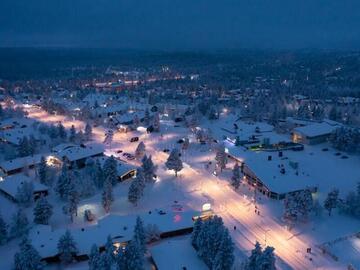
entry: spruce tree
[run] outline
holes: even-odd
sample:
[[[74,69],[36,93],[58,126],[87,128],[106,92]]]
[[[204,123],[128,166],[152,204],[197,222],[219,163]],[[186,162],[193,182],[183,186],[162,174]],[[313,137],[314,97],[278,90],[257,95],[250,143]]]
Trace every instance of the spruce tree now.
[[[95,244],[93,244],[89,255],[89,259],[88,263],[89,267],[89,270],[96,270],[101,269],[100,266],[100,254],[98,246]]]
[[[235,190],[239,188],[241,181],[241,172],[240,167],[238,163],[236,163],[234,167],[232,172],[233,174],[231,180],[231,184]]]
[[[227,229],[224,229],[219,249],[215,257],[212,269],[217,270],[231,270],[233,266],[235,260],[234,253],[234,245]]]
[[[104,162],[103,171],[104,175],[104,179],[108,181],[113,185],[116,185],[118,181],[117,164],[116,160],[113,155]]]
[[[92,128],[90,124],[88,122],[85,127],[85,131],[84,136],[86,140],[91,140],[92,138]]]
[[[64,214],[68,215],[70,218],[70,219],[72,223],[74,219],[74,215],[77,216],[78,205],[80,200],[80,195],[77,189],[79,188],[74,184],[76,183],[71,183],[69,186],[69,188],[67,196],[67,202],[63,209]]]
[[[64,163],[62,167],[62,169],[57,181],[55,189],[56,192],[61,199],[66,199],[67,197],[71,182],[71,175],[69,171],[66,163]]]
[[[17,237],[25,235],[28,232],[29,228],[29,222],[26,215],[25,214],[20,207],[17,212],[12,216],[12,219],[10,227],[10,235],[13,237]]]
[[[78,251],[77,246],[69,230],[66,230],[65,234],[61,236],[59,240],[57,246],[59,256],[60,254],[60,259],[62,263],[68,264],[72,262],[74,258]]]
[[[44,156],[42,156],[41,159],[40,163],[38,167],[38,174],[40,183],[45,184],[43,185],[50,186],[51,184],[50,176],[49,173],[49,169],[46,160]]]
[[[142,219],[138,216],[136,220],[136,222],[134,230],[134,235],[132,241],[136,241],[138,244],[139,248],[143,255],[146,251],[146,236],[144,226]]]
[[[27,137],[25,135],[21,140],[20,138],[18,149],[18,154],[20,157],[24,157],[30,155],[30,151],[31,153],[29,142]]]
[[[108,261],[112,263],[115,262],[115,250],[116,250],[113,244],[113,242],[111,236],[112,235],[108,235],[107,240],[105,246],[105,252],[108,258]]]
[[[113,192],[112,190],[113,188],[111,183],[109,179],[106,179],[105,181],[103,190],[102,195],[102,205],[106,213],[110,212],[111,205],[114,200],[113,196]]]
[[[146,148],[144,142],[141,141],[138,145],[135,151],[135,155],[136,159],[140,160],[144,157]]]
[[[4,220],[1,214],[0,215],[0,246],[6,243],[8,239],[8,226]]]
[[[24,181],[17,189],[17,194],[16,192],[15,198],[19,205],[23,206],[24,207],[28,207],[32,204],[34,197],[34,187],[32,182],[28,181]]]
[[[327,197],[324,202],[324,207],[327,211],[328,209],[329,216],[331,215],[332,209],[336,208],[338,204],[338,200],[339,190],[335,189],[328,193]]]
[[[153,121],[153,124],[154,132],[160,132],[160,118],[158,113],[155,113]]]
[[[217,150],[215,160],[216,160],[216,164],[217,166],[220,170],[222,173],[222,170],[226,168],[227,160],[227,155],[225,151],[225,147],[222,145],[220,145]]]
[[[140,169],[138,169],[136,175],[135,179],[133,179],[130,185],[128,193],[128,199],[132,204],[137,205],[137,203],[142,196],[145,185],[145,181],[143,171]]]
[[[256,270],[260,269],[258,266],[258,261],[259,261],[261,257],[263,252],[260,244],[258,243],[260,242],[256,242],[255,247],[251,252],[251,254],[249,258],[248,259],[245,269],[248,270]]]
[[[142,253],[141,247],[139,245],[137,241],[131,241],[128,245],[125,250],[125,260],[126,270],[144,270],[144,256]]]
[[[194,224],[194,228],[191,237],[191,242],[195,249],[196,248],[197,250],[198,246],[197,241],[198,241],[198,237],[201,231],[203,223],[201,218],[197,218]]]
[[[76,130],[74,125],[72,125],[70,129],[69,141],[73,143],[77,142],[76,141],[77,135]]]
[[[172,150],[165,164],[168,170],[174,170],[175,174],[176,178],[178,173],[178,172],[182,170],[183,169],[183,165],[181,160],[180,157],[180,153],[178,149],[176,148]]]
[[[264,250],[260,258],[257,263],[258,265],[258,269],[265,270],[276,270],[275,262],[276,262],[275,256],[274,253],[274,248],[269,246],[267,246]]]
[[[49,203],[45,197],[42,197],[37,200],[37,201],[33,211],[34,219],[34,223],[39,224],[48,225],[49,223],[49,221],[53,213],[53,208],[51,204]]]
[[[20,251],[15,254],[14,259],[14,270],[38,270],[43,269],[43,263],[41,262],[41,258],[37,250],[32,246],[30,241],[25,237],[26,238],[23,238],[20,244]]]
[[[145,155],[142,160],[142,164],[141,167],[144,177],[146,183],[153,183],[154,181],[154,175],[156,174],[157,166],[155,166],[152,160],[152,156],[151,155],[148,157]]]
[[[60,138],[64,141],[67,139],[67,133],[65,129],[65,128],[61,122],[57,125],[57,133]]]
[[[105,177],[103,171],[103,170],[99,161],[100,160],[96,160],[94,170],[94,180],[95,184],[98,188],[102,188],[104,184]]]

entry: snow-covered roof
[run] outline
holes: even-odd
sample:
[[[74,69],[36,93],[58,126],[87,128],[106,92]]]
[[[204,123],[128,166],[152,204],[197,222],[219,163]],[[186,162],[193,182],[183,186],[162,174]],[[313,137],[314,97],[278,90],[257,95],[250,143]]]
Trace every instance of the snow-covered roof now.
[[[317,123],[301,127],[298,127],[294,129],[294,132],[299,133],[307,137],[314,137],[326,135],[330,134],[339,126],[335,125],[331,125],[325,122],[321,122],[323,123]]]
[[[13,197],[15,197],[17,192],[17,188],[21,186],[26,182],[33,182],[34,192],[48,191],[48,187],[40,183],[35,181],[31,178],[23,174],[16,174],[11,176],[6,177],[3,181],[0,181],[0,190],[1,190],[9,195]]]
[[[35,154],[35,155],[17,158],[12,160],[6,161],[4,161],[0,163],[0,167],[5,173],[11,171],[15,170],[20,169],[26,166],[30,166],[35,165],[40,163],[42,155],[43,156],[48,156],[45,154]]]
[[[71,162],[72,161],[76,161],[81,159],[98,155],[102,154],[104,152],[104,148],[102,145],[98,144],[88,144],[90,145],[85,145],[67,148],[62,151],[58,152],[56,155],[61,159],[65,158]]]
[[[71,233],[76,243],[79,250],[79,254],[90,254],[91,246],[95,243],[99,246],[104,246],[108,235],[111,235],[114,240],[120,242],[126,242],[132,239],[133,235],[133,229],[136,222],[137,215],[120,216],[118,215],[109,215],[98,221],[98,224],[88,226],[83,228],[71,229]],[[191,211],[181,212],[168,212],[165,214],[160,214],[156,211],[152,211],[151,215],[147,212],[139,215],[144,222],[144,225],[151,224],[156,224],[160,232],[168,232],[192,227],[193,225],[192,217],[199,213]],[[29,235],[33,245],[38,251],[43,258],[49,257],[57,255],[57,244],[60,237],[65,233],[65,229],[51,230],[51,226],[34,226]]]
[[[283,151],[283,157],[279,157],[277,152],[255,151],[247,150],[242,147],[237,147],[227,141],[226,144],[230,154],[245,162],[252,172],[271,190],[280,194],[298,190],[308,187],[317,187],[322,194],[325,194],[335,187],[345,194],[353,189],[360,178],[360,174],[359,157],[349,155],[347,159],[341,158],[344,155],[338,155],[337,151],[332,149],[327,145],[322,144],[305,146],[304,151],[293,151],[291,150]],[[298,162],[298,169],[296,170],[291,167],[290,162]],[[279,165],[283,165],[285,169],[285,175],[280,172]],[[272,160],[268,161],[268,155],[272,155]],[[322,150],[327,147],[327,151]],[[338,181],[342,179],[345,181]]]
[[[38,134],[35,132],[33,127],[31,126],[27,126],[23,128],[19,127],[18,127],[6,130],[0,132],[0,137],[5,141],[11,143],[18,146],[21,140],[24,136],[28,137],[31,135],[35,137],[36,138]]]
[[[184,239],[166,240],[156,245],[151,247],[150,252],[153,258],[158,270],[166,270],[170,269],[177,270],[182,270],[186,268],[188,270],[205,270],[209,268],[206,265],[197,255],[195,250],[192,246],[189,238]]]
[[[52,152],[58,153],[65,150],[70,148],[78,146],[76,144],[68,143],[63,143],[61,144],[60,144],[52,148]]]

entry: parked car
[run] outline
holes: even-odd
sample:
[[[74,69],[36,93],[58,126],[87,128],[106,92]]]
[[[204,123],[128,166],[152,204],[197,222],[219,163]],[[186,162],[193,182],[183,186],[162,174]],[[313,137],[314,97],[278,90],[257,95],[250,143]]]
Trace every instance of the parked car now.
[[[180,144],[184,143],[184,139],[180,139],[176,142],[179,144]]]
[[[170,152],[170,150],[168,149],[164,149],[163,152],[166,153]]]
[[[139,137],[132,137],[130,140],[130,142],[135,142],[139,141]]]
[[[123,150],[117,150],[117,151],[115,152],[119,154],[123,152]]]

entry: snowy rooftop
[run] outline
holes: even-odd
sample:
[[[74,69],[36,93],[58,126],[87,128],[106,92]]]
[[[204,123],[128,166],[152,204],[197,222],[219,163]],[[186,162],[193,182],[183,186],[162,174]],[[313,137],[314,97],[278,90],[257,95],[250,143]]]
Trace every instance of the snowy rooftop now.
[[[24,136],[28,137],[31,135],[37,138],[37,133],[32,126],[28,126],[24,127],[18,127],[6,130],[0,132],[0,136],[3,140],[13,144],[15,145],[19,145],[20,141]]]
[[[63,143],[61,144],[60,144],[56,146],[51,149],[53,151],[51,152],[59,153],[65,150],[70,148],[78,146],[76,144],[68,143]]]
[[[150,251],[158,270],[166,270],[170,269],[177,270],[182,270],[186,268],[188,270],[204,270],[208,269],[204,262],[198,257],[195,250],[192,246],[189,237],[184,239],[180,239],[165,241],[161,243],[150,248]]]
[[[359,157],[355,156],[348,156],[348,158],[342,158],[343,154],[338,154],[326,144],[310,146],[305,146],[304,151],[283,151],[283,157],[279,157],[277,152],[255,151],[247,150],[242,147],[237,147],[227,141],[226,146],[231,154],[243,160],[255,175],[261,179],[266,186],[277,193],[284,193],[309,187],[318,187],[320,193],[325,194],[335,187],[339,188],[341,192],[349,192],[354,188],[360,177]],[[290,161],[299,163],[297,171],[290,166]],[[279,165],[283,165],[285,169],[285,174],[280,173]],[[273,156],[271,161],[267,160],[269,155]],[[322,151],[325,147],[328,151]],[[298,170],[298,175],[295,174]]]
[[[79,250],[79,254],[89,254],[92,246],[94,243],[101,247],[105,244],[107,236],[111,235],[114,241],[125,242],[131,240],[133,234],[133,230],[137,216],[133,215],[125,216],[109,215],[98,221],[98,225],[91,225],[87,227],[76,229],[72,229],[71,232],[77,244]],[[194,212],[183,212],[179,213],[169,212],[163,215],[158,214],[155,210],[151,213],[153,214],[145,213],[140,216],[144,222],[145,227],[148,224],[156,224],[161,232],[167,232],[192,227],[193,225],[192,217],[198,213]],[[29,232],[29,238],[31,239],[34,246],[43,258],[57,255],[57,247],[58,239],[65,233],[65,229],[60,229],[52,231],[50,226],[36,226]]]
[[[13,170],[20,169],[26,166],[29,166],[39,164],[42,156],[47,156],[44,154],[36,154],[36,155],[18,158],[12,160],[6,161],[4,161],[0,163],[0,167],[4,172],[8,172]]]
[[[331,134],[338,126],[334,125],[331,125],[325,122],[321,122],[323,123],[317,123],[301,127],[298,127],[293,130],[296,132],[302,134],[308,137],[314,137]]]
[[[9,176],[5,178],[4,179],[4,180],[0,182],[0,189],[13,197],[15,197],[17,192],[17,188],[24,184],[24,182],[32,182],[34,187],[34,192],[46,191],[49,188],[42,184],[32,180],[33,179],[23,174],[17,174],[15,175]]]
[[[90,144],[88,145],[79,146],[67,148],[62,151],[58,152],[57,155],[60,159],[65,158],[69,160],[70,161],[74,161],[89,157],[90,157],[104,153],[104,149],[102,145],[98,144]]]

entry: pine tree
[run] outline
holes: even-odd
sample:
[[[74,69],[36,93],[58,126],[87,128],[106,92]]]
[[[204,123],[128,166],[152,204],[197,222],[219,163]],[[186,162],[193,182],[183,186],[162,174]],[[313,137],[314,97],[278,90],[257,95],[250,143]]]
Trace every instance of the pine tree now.
[[[74,184],[76,183],[71,183],[69,186],[69,188],[67,196],[67,202],[63,209],[64,214],[68,215],[70,218],[70,219],[72,223],[74,219],[74,215],[77,216],[78,205],[80,200],[80,196],[78,190],[77,191],[78,187]]]
[[[154,132],[160,132],[160,118],[158,113],[155,113],[153,121],[153,124]]]
[[[85,127],[85,132],[84,134],[85,140],[91,140],[92,138],[92,128],[90,124],[88,122]]]
[[[123,269],[128,270],[143,270],[144,268],[143,264],[144,262],[144,255],[143,255],[140,247],[139,246],[138,242],[134,241],[131,241],[128,245],[125,250],[125,263],[126,267]]]
[[[275,263],[276,259],[275,258],[274,252],[274,248],[269,246],[267,246],[264,250],[258,261],[257,260],[258,269],[265,270],[276,270]]]
[[[118,181],[117,164],[116,159],[113,157],[115,156],[112,156],[108,158],[104,163],[103,169],[104,177],[105,180],[110,182],[112,185],[116,185]]]
[[[62,263],[68,264],[72,262],[74,258],[78,251],[77,246],[69,230],[66,230],[65,234],[61,236],[59,240],[57,246],[59,256],[60,254],[60,259]]]
[[[18,150],[18,154],[20,157],[24,157],[30,155],[30,150],[31,152],[28,139],[25,135],[19,142]]]
[[[67,137],[67,133],[65,129],[65,128],[61,122],[57,125],[57,133],[60,138],[64,141],[65,141]]]
[[[141,169],[138,169],[136,175],[135,180],[134,178],[129,188],[128,195],[128,199],[132,204],[137,205],[137,203],[142,196],[145,185],[144,173],[143,172]]]
[[[142,160],[142,164],[141,168],[144,176],[145,182],[149,183],[153,183],[154,181],[154,176],[156,173],[157,168],[152,161],[152,157],[151,155],[148,157],[145,155]]]
[[[69,141],[73,143],[77,142],[76,141],[77,136],[75,135],[77,135],[76,130],[74,125],[72,125],[70,129]]]
[[[138,216],[136,220],[136,222],[134,230],[134,235],[132,241],[136,241],[138,244],[139,248],[143,255],[146,251],[146,236],[144,226],[142,219]]]
[[[234,253],[234,245],[227,229],[224,229],[221,241],[220,247],[214,259],[214,261],[212,269],[217,270],[231,270],[233,266],[235,260]]]
[[[28,145],[28,155],[34,155],[36,151],[37,147],[37,142],[34,136],[32,134],[29,136]]]
[[[257,270],[261,269],[258,267],[258,262],[261,258],[263,253],[262,249],[259,243],[260,242],[256,242],[255,247],[251,252],[251,254],[249,258],[248,259],[245,269],[248,270]]]
[[[231,180],[231,185],[235,188],[233,189],[238,189],[240,185],[241,181],[241,172],[240,167],[238,163],[236,163],[234,167],[232,173],[233,171],[233,174]]]
[[[146,127],[149,126],[150,122],[150,113],[148,108],[146,108],[144,115],[144,124]]]
[[[33,211],[34,219],[34,223],[39,224],[48,225],[49,223],[49,221],[53,213],[53,208],[51,204],[49,203],[45,197],[42,197],[37,200],[37,201]]]
[[[41,258],[37,250],[32,246],[30,241],[25,237],[21,242],[20,245],[20,252],[17,252],[14,257],[14,270],[38,270],[43,269],[43,263],[41,262]]]
[[[34,188],[33,183],[28,181],[24,181],[17,189],[17,194],[16,192],[15,198],[19,205],[23,206],[24,207],[28,207],[32,204],[34,197]]]
[[[4,220],[1,214],[0,215],[0,246],[6,243],[8,239],[8,226]]]
[[[102,196],[102,205],[106,213],[108,213],[110,210],[111,205],[114,200],[113,196],[113,192],[112,190],[113,188],[111,183],[109,179],[106,179],[104,185]]]
[[[225,151],[225,147],[222,145],[220,145],[217,150],[216,156],[215,158],[217,167],[219,168],[222,173],[222,170],[226,168],[227,160],[227,155]]]
[[[194,228],[191,237],[191,242],[193,246],[197,249],[198,247],[197,243],[198,241],[198,237],[201,231],[203,223],[201,218],[197,218],[194,224]]]
[[[105,246],[105,252],[108,258],[108,261],[112,263],[115,262],[115,253],[116,249],[113,243],[111,235],[108,235],[107,240]]]
[[[27,217],[20,207],[17,212],[12,216],[12,219],[10,229],[10,233],[11,237],[17,237],[25,235],[28,232],[29,228],[29,223]]]
[[[332,209],[336,208],[338,204],[338,200],[339,190],[335,189],[328,193],[327,197],[324,202],[324,207],[328,212],[330,217]]]
[[[182,170],[183,169],[183,165],[181,160],[179,150],[176,148],[174,148],[171,152],[165,164],[168,170],[174,170],[175,174],[176,178],[178,173],[178,172]]]
[[[102,188],[104,184],[105,177],[104,176],[103,170],[99,161],[100,160],[96,160],[94,170],[94,180],[95,184],[98,188]]]
[[[105,270],[111,270],[112,268],[112,260],[108,255],[106,252],[104,252],[100,254],[99,265],[98,269]]]
[[[100,254],[98,246],[95,244],[93,244],[91,250],[90,254],[89,255],[89,259],[88,264],[89,266],[89,270],[96,270],[101,269],[100,266]]]
[[[49,173],[49,169],[46,160],[44,156],[42,156],[41,159],[40,163],[38,167],[38,172],[40,184],[41,183],[45,185],[50,186],[51,184],[50,176]]]
[[[65,199],[67,198],[68,193],[71,181],[72,181],[71,176],[70,174],[66,163],[64,163],[62,167],[62,169],[57,181],[55,189],[56,192],[60,198]]]
[[[138,145],[135,151],[135,155],[136,159],[140,160],[144,157],[146,148],[144,142],[141,141]]]

